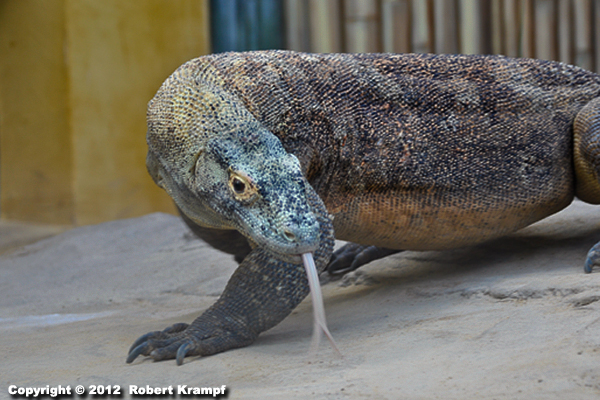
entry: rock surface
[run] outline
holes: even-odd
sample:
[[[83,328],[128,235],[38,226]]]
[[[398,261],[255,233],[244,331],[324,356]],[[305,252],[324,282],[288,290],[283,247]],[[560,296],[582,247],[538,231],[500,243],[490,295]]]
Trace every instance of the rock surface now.
[[[327,282],[323,288],[329,327],[344,357],[338,357],[325,340],[315,357],[308,356],[312,327],[311,299],[304,301],[283,323],[261,335],[254,345],[205,358],[190,358],[179,368],[174,361],[155,362],[142,358],[127,366],[124,361],[129,346],[140,335],[179,322],[190,322],[214,301],[236,266],[231,257],[213,250],[194,238],[176,216],[160,214],[78,228],[0,256],[0,398],[8,397],[7,386],[120,385],[127,399],[130,385],[160,387],[181,385],[226,388],[230,399],[310,398],[457,399],[600,399],[600,269],[589,275],[582,272],[587,251],[600,237],[600,214],[598,208],[577,202],[563,212],[511,236],[482,245],[446,252],[406,252],[372,263],[338,281]]]

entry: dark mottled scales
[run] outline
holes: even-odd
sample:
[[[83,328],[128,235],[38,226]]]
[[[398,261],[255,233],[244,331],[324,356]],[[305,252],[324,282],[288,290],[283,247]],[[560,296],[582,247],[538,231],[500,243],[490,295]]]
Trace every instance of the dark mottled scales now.
[[[224,80],[226,89],[236,95],[257,120],[280,138],[285,148],[298,156],[311,184],[334,215],[335,236],[346,240],[395,248],[430,249],[449,248],[484,240],[516,230],[563,208],[571,201],[574,190],[572,163],[572,126],[576,113],[600,92],[600,78],[593,73],[568,65],[537,60],[482,56],[364,54],[358,55],[320,55],[283,52],[264,53],[234,53],[205,57],[195,62],[215,65]],[[369,215],[380,214],[393,197],[398,206],[384,211],[387,218],[371,220]],[[488,225],[490,229],[471,229],[473,224]]]
[[[240,264],[218,301],[190,325],[180,324],[142,336],[133,345],[127,362],[145,354],[156,360],[175,357],[180,364],[186,355],[206,355],[250,344],[258,334],[281,321],[309,292],[299,253],[314,252],[317,268],[333,273],[354,268],[399,250],[445,249],[478,243],[519,229],[566,207],[575,195],[588,202],[600,204],[600,77],[583,69],[555,62],[494,56],[361,54],[308,54],[280,51],[214,54],[185,63],[167,79],[148,106],[148,169],[155,182],[172,196],[190,228],[214,247],[234,255]],[[600,263],[600,243],[590,251],[584,269],[589,272]],[[334,236],[353,242],[332,254]]]

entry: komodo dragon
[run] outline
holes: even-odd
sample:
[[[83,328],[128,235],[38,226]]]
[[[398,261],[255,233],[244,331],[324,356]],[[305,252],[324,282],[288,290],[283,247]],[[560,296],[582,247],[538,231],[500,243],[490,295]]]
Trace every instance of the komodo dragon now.
[[[299,254],[313,251],[318,270],[344,271],[400,250],[442,250],[471,245],[516,231],[566,207],[575,196],[589,203],[600,203],[600,76],[570,65],[547,61],[489,56],[403,54],[309,54],[281,51],[214,54],[192,60],[179,67],[165,82],[148,106],[147,167],[154,181],[171,195],[189,226],[215,248],[233,254],[240,264],[217,301],[190,325],[180,324],[141,336],[131,347],[127,363],[144,354],[156,360],[176,358],[179,365],[189,355],[208,355],[251,344],[259,334],[281,322],[308,294],[307,278]],[[589,252],[585,267],[588,273],[600,259],[600,243]],[[352,242],[332,255],[334,237]]]

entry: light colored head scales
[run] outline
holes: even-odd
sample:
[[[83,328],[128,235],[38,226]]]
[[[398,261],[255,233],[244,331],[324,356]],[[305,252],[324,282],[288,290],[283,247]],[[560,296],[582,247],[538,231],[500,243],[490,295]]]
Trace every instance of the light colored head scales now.
[[[226,90],[225,83],[208,57],[193,60],[181,66],[166,80],[148,106],[148,146],[147,167],[155,182],[166,190],[184,213],[199,225],[224,229],[236,229],[257,244],[277,253],[296,254],[314,250],[318,246],[319,225],[307,200],[306,192],[309,186],[302,174],[298,159],[285,151],[279,139],[260,124],[237,97]],[[249,192],[237,195],[233,189],[232,176],[243,180]]]
[[[198,154],[209,139],[220,135],[224,132],[237,131],[243,124],[258,125],[257,121],[232,95],[223,90],[224,83],[218,72],[208,61],[201,59],[194,59],[180,66],[162,85],[148,106],[147,117],[148,130],[147,135],[148,150],[165,166],[180,171],[191,168],[194,161],[194,155]]]

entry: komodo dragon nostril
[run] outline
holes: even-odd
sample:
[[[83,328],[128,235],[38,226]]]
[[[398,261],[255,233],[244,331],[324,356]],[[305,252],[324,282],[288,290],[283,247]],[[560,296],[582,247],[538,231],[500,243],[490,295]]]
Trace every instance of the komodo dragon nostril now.
[[[296,234],[295,234],[288,228],[284,228],[283,230],[283,234],[286,239],[291,242],[297,241],[296,240]]]

